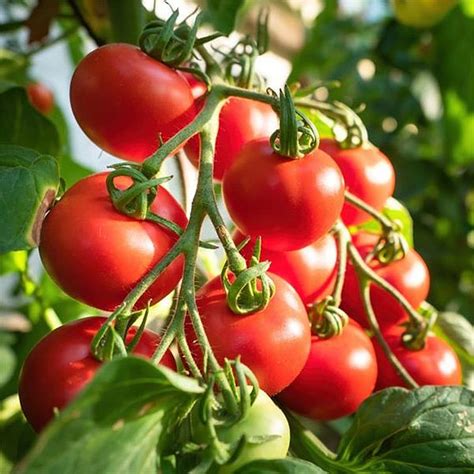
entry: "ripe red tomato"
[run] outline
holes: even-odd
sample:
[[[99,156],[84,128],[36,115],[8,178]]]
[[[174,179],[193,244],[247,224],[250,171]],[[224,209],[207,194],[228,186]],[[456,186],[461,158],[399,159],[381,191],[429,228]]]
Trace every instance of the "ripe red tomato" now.
[[[352,193],[377,210],[381,211],[387,200],[393,193],[395,185],[395,174],[393,166],[387,157],[374,146],[362,147],[350,149],[342,149],[334,139],[323,138],[320,144],[320,148],[332,157],[340,168],[345,180],[346,188]],[[346,225],[355,225],[365,222],[371,218],[368,214],[349,203],[345,203],[341,215],[342,219]]]
[[[242,362],[254,372],[262,389],[269,395],[274,395],[283,389],[296,377],[303,367],[308,355],[310,343],[310,326],[305,308],[295,290],[284,280],[273,274],[269,274],[276,285],[276,293],[265,310],[246,315],[235,315],[227,306],[226,295],[219,277],[214,278],[199,290],[196,296],[196,301],[208,339],[219,362],[223,363],[225,358],[232,359],[240,355]],[[186,323],[186,337],[197,360],[202,366],[202,356],[191,323]]]
[[[408,301],[414,308],[418,308],[428,295],[430,283],[430,276],[427,266],[419,254],[411,248],[403,259],[384,265],[375,259],[371,261],[370,265],[376,273],[397,289]],[[379,324],[382,328],[397,324],[407,319],[407,315],[399,303],[388,292],[371,283],[371,301]],[[348,262],[342,296],[342,308],[364,327],[369,327],[360,294],[358,280],[355,270],[350,262]],[[360,232],[352,237],[355,246],[363,258],[368,255],[378,240],[377,235]]]
[[[446,342],[434,335],[428,335],[425,346],[422,350],[416,351],[410,350],[403,345],[401,338],[404,329],[397,327],[391,327],[384,334],[384,338],[395,355],[408,372],[419,385],[459,385],[462,381],[461,365],[456,354]],[[376,389],[381,389],[394,386],[406,386],[383,352],[382,348],[374,338],[374,346],[379,369]]]
[[[117,211],[109,198],[105,184],[107,173],[100,173],[88,177],[80,181],[67,191],[59,202],[49,213],[44,220],[41,232],[39,250],[44,265],[49,274],[64,291],[72,297],[91,306],[105,310],[112,310],[120,304],[128,293],[139,281],[171,248],[178,238],[176,234],[154,223],[136,220]],[[144,308],[150,299],[154,304],[166,296],[177,284],[182,276],[183,260],[180,255],[157,279],[136,304],[136,308]],[[183,227],[188,223],[185,214],[180,206],[164,187],[160,187],[151,208],[153,212]],[[120,177],[114,181],[118,188],[123,189],[131,184],[129,177]]]
[[[200,98],[206,94],[208,90],[207,85],[203,81],[199,79],[193,74],[189,72],[178,71],[178,73],[182,75],[188,83],[190,87],[192,95],[194,100],[196,100]],[[202,105],[202,102],[199,103],[199,109]]]
[[[90,345],[94,336],[107,319],[103,317],[89,317],[70,322],[58,328],[47,335],[34,347],[25,360],[20,377],[19,386],[19,394],[22,410],[30,423],[37,432],[43,429],[53,417],[55,408],[60,409],[64,408],[93,377],[102,364],[90,354]],[[133,351],[134,354],[151,358],[159,343],[160,337],[151,331],[145,330]],[[168,351],[163,358],[161,363],[169,368],[177,370],[172,354]],[[132,327],[129,331],[126,338],[128,344],[136,333],[136,328]]]
[[[223,194],[226,206],[232,219],[243,234],[255,238],[261,235],[264,248],[282,251],[301,249],[313,243],[329,231],[339,217],[344,201],[344,181],[341,173],[335,162],[325,153],[318,149],[300,159],[293,159],[281,156],[274,152],[267,137],[247,143],[224,177],[223,184]]]
[[[219,119],[219,131],[217,135],[213,175],[216,180],[222,180],[224,175],[235,160],[242,147],[249,142],[257,138],[270,136],[279,126],[278,116],[269,105],[243,98],[232,97],[228,99],[221,111]],[[197,167],[199,163],[200,151],[199,137],[195,136],[185,146],[186,153],[192,163]],[[197,106],[202,107],[202,103]]]
[[[335,282],[337,270],[337,246],[334,238],[331,234],[327,234],[315,242],[299,250],[279,252],[262,248],[261,255],[261,261],[267,260],[271,261],[271,272],[280,276],[293,286],[305,304],[310,304],[321,300],[332,292]],[[250,241],[240,252],[247,260],[251,259],[254,242]],[[232,237],[237,244],[243,241],[244,237],[237,229]]]
[[[117,43],[103,46],[93,51],[79,63],[72,78],[70,92],[71,105],[76,119],[83,130],[96,145],[115,156],[125,159],[140,162],[153,153],[159,146],[159,135],[166,141],[192,120],[196,113],[193,98],[188,82],[173,69],[148,56],[135,46]]]
[[[345,327],[341,335],[326,339],[321,339],[316,336],[312,336],[310,353],[304,368],[295,380],[279,395],[279,399],[289,408],[302,415],[319,420],[329,420],[348,415],[356,411],[359,406],[373,391],[377,376],[377,364],[373,346],[370,339],[356,322],[350,320],[349,324]]]
[[[29,101],[33,107],[43,114],[47,114],[53,109],[54,103],[54,97],[52,91],[48,87],[43,84],[39,83],[31,83],[26,86],[26,90]]]

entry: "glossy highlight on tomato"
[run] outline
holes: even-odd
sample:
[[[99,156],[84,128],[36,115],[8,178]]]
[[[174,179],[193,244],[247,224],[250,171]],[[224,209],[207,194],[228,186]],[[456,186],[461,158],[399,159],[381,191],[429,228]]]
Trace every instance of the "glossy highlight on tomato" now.
[[[334,287],[337,270],[336,266],[338,257],[336,241],[331,234],[327,234],[315,242],[299,250],[283,252],[273,251],[262,247],[260,261],[271,261],[270,271],[285,279],[297,291],[303,302],[308,305],[319,301],[330,294]],[[250,241],[240,252],[249,262],[252,255],[254,242]],[[237,230],[233,234],[234,241],[237,245],[244,240],[244,236]]]
[[[413,351],[405,347],[401,338],[404,328],[392,327],[382,334],[394,354],[407,371],[420,386],[427,385],[459,385],[462,381],[462,374],[460,362],[456,354],[450,346],[440,338],[432,334],[428,334],[425,347],[418,351]],[[382,348],[374,337],[374,344],[379,370],[377,381],[377,389],[399,386],[406,386],[384,354]]]
[[[47,114],[53,110],[54,104],[54,97],[52,91],[45,85],[41,83],[31,83],[26,86],[26,90],[29,101],[33,107],[43,114]]]
[[[147,55],[136,47],[128,44],[115,43],[103,46],[91,52],[78,65],[71,81],[70,94],[71,106],[77,121],[88,137],[102,149],[119,158],[140,162],[157,150],[161,139],[166,141],[192,121],[196,112],[190,87],[186,80],[174,70]]]
[[[115,309],[144,276],[164,257],[178,239],[177,234],[155,223],[137,220],[122,214],[114,208],[107,191],[106,184],[107,173],[99,173],[83,179],[70,188],[45,218],[41,231],[39,248],[42,261],[50,276],[68,295],[91,306],[108,311]],[[169,265],[138,301],[134,308],[144,308],[150,300],[154,304],[163,298],[174,289],[182,276],[183,260],[181,255]],[[165,188],[160,186],[151,207],[151,211],[177,224],[183,228],[187,225],[187,218],[182,208]],[[132,184],[129,177],[118,177],[114,182],[117,188],[124,189]]]
[[[262,138],[251,142],[244,146],[236,160],[226,174],[223,181],[223,194],[225,203],[231,217],[241,232],[254,238],[262,237],[264,247],[273,250],[284,251],[301,249],[313,243],[327,233],[339,217],[344,201],[344,180],[338,167],[330,156],[318,149],[299,159],[293,159],[279,155],[271,147],[268,138]]]
[[[222,108],[219,118],[219,129],[216,141],[213,176],[217,180],[222,180],[224,175],[230,167],[245,144],[257,138],[270,136],[279,126],[278,116],[268,104],[237,97],[230,97]],[[191,138],[185,147],[186,153],[192,163],[197,167],[199,163],[200,149],[199,136]]]
[[[102,317],[88,317],[67,323],[48,334],[31,350],[24,363],[20,377],[19,386],[19,396],[22,409],[28,421],[37,432],[41,431],[49,422],[53,418],[55,409],[62,409],[67,406],[93,377],[102,364],[99,360],[95,359],[90,352],[90,345],[94,336],[108,318]],[[146,329],[132,352],[135,355],[150,358],[158,346],[160,339],[157,334]],[[160,363],[176,371],[176,365],[172,355],[168,350]],[[132,327],[128,332],[125,343],[130,343],[136,333],[136,327]]]
[[[312,336],[310,353],[304,368],[298,376],[278,397],[284,405],[300,414],[316,420],[329,420],[346,416],[356,411],[359,406],[372,392],[375,386],[377,375],[377,364],[374,349],[370,339],[356,322],[350,320],[349,324],[344,329],[341,335],[326,339],[322,339],[315,335]]]
[[[382,210],[388,198],[392,196],[395,186],[395,171],[390,161],[382,152],[372,145],[348,149],[342,149],[334,139],[322,138],[319,147],[333,158],[339,167],[343,175],[347,190],[377,210]],[[347,225],[358,225],[372,218],[368,214],[349,203],[345,203],[341,215],[343,222]]]
[[[258,379],[260,387],[269,395],[274,395],[291,383],[304,366],[310,348],[310,328],[305,307],[295,290],[284,280],[276,275],[269,273],[276,286],[276,293],[264,310],[246,315],[237,315],[229,309],[220,277],[216,277],[201,288],[196,295],[196,302],[203,325],[211,346],[218,361],[222,364],[225,358],[233,359],[240,355],[242,362],[252,370]],[[186,337],[197,360],[202,366],[202,355],[191,324],[188,320],[186,327]]]
[[[429,292],[430,280],[429,270],[421,256],[414,249],[409,249],[404,258],[384,265],[374,258],[369,265],[372,269],[401,293],[416,310],[427,297]],[[408,316],[400,304],[387,292],[379,287],[375,283],[371,283],[370,295],[373,308],[379,324],[382,328],[397,324],[407,320]],[[343,289],[341,307],[354,319],[364,327],[369,327],[359,288],[359,282],[353,265],[348,261]],[[353,242],[363,259],[369,254],[379,239],[377,235],[363,232],[359,232],[352,237]]]

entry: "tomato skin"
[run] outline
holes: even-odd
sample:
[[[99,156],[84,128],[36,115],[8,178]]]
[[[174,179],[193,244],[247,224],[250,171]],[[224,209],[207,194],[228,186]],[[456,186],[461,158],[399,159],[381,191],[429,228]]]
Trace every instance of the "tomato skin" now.
[[[350,320],[349,324],[345,327],[341,335],[326,339],[321,339],[313,334],[310,353],[304,368],[292,384],[279,394],[278,398],[289,408],[302,415],[318,420],[329,420],[346,416],[356,411],[359,406],[372,392],[375,386],[377,375],[377,364],[374,349],[370,339],[356,322]]]
[[[243,316],[234,314],[227,306],[226,297],[220,278],[216,277],[201,288],[196,295],[196,302],[210,344],[218,361],[223,364],[225,358],[232,359],[241,354],[241,361],[254,372],[262,389],[271,396],[285,388],[298,374],[304,365],[309,351],[310,341],[310,326],[305,308],[295,290],[283,279],[273,274],[269,273],[276,286],[276,293],[265,310]],[[202,366],[202,354],[198,344],[190,321],[186,323],[186,338],[198,363]]]
[[[104,150],[119,158],[140,162],[153,153],[159,146],[159,134],[165,142],[192,120],[196,112],[190,88],[185,79],[174,70],[148,56],[135,46],[118,43],[103,46],[93,51],[80,62],[75,71],[71,82],[70,93],[71,106],[77,121],[88,137],[97,145]]]
[[[250,142],[246,145],[224,177],[223,184],[223,194],[225,203],[231,217],[241,232],[254,238],[261,236],[263,247],[273,250],[284,251],[301,249],[313,243],[329,231],[339,217],[344,201],[344,181],[341,173],[335,162],[326,153],[317,149],[299,160],[283,157],[274,152],[267,137]]]
[[[319,147],[333,158],[341,170],[344,177],[347,190],[377,210],[382,210],[388,198],[392,196],[395,186],[395,171],[389,159],[379,150],[373,146],[361,147],[350,149],[342,149],[334,139],[322,138]],[[345,203],[341,215],[343,222],[347,225],[357,225],[371,219],[370,215],[349,203]]]
[[[26,86],[26,90],[29,101],[33,107],[41,113],[46,115],[53,109],[54,105],[54,97],[52,91],[48,87],[41,83],[31,83]]]
[[[375,259],[371,261],[369,265],[375,272],[398,290],[415,309],[427,298],[429,292],[430,280],[429,270],[420,255],[414,249],[410,249],[403,259],[393,262],[387,265],[383,265]],[[379,324],[383,328],[401,323],[409,317],[398,302],[384,290],[372,283],[370,292],[372,305]],[[367,329],[369,326],[360,294],[358,279],[354,267],[348,261],[343,289],[341,307],[354,319]],[[352,237],[353,243],[363,258],[367,256],[377,242],[379,237],[373,234],[359,232]]]
[[[460,362],[456,354],[448,344],[437,336],[429,334],[427,338],[425,347],[419,351],[411,351],[403,345],[401,338],[404,328],[396,327],[390,327],[383,335],[390,348],[408,372],[420,386],[427,385],[459,385],[462,381],[462,374]],[[374,346],[379,368],[376,388],[379,390],[385,388],[397,386],[407,387],[398,375],[383,352],[382,348],[374,338]]]
[[[72,297],[91,306],[104,310],[112,310],[120,304],[128,293],[139,281],[171,248],[178,238],[176,234],[154,223],[136,220],[120,213],[114,207],[108,195],[105,182],[108,173],[99,173],[85,178],[71,187],[45,218],[41,231],[39,248],[42,261],[49,274],[62,289]],[[171,263],[138,301],[134,308],[144,308],[150,298],[154,304],[165,297],[177,284],[182,276],[183,260],[182,255]],[[187,224],[186,214],[165,188],[160,187],[157,196],[151,206],[151,210],[183,227]],[[122,190],[131,184],[129,177],[120,177],[113,182]]]
[[[305,248],[297,250],[284,252],[272,251],[262,247],[260,261],[271,261],[270,271],[285,279],[296,290],[303,302],[308,305],[321,300],[331,294],[335,283],[337,271],[337,244],[332,234],[327,234]],[[250,241],[240,252],[249,262],[252,255],[254,242]],[[237,230],[233,234],[234,241],[237,245],[244,240],[244,236]]]
[[[236,159],[243,146],[252,140],[262,137],[268,137],[278,128],[279,124],[278,116],[269,105],[243,98],[233,97],[227,100],[220,113],[219,120],[219,129],[216,141],[216,146],[213,175],[215,179],[221,181],[224,175]],[[185,146],[186,153],[191,162],[198,168],[200,153],[200,144],[199,137],[195,136]],[[202,101],[198,107],[202,107]]]
[[[281,410],[263,390],[259,390],[257,398],[244,419],[229,427],[217,426],[217,434],[220,440],[230,443],[239,441],[241,437],[278,436],[260,444],[246,444],[236,459],[232,463],[222,466],[216,471],[220,474],[229,474],[236,471],[239,467],[258,459],[278,459],[286,457],[289,448],[290,438],[290,430],[287,419]],[[196,442],[208,442],[207,435],[204,427],[196,416],[196,424]]]
[[[181,71],[176,71],[183,76],[188,83],[190,87],[193,98],[195,101],[198,99],[203,97],[208,91],[207,85],[193,74],[189,72]],[[199,110],[202,105],[202,101],[195,104],[198,105],[199,103]]]
[[[28,421],[37,432],[41,431],[53,417],[55,408],[61,409],[70,403],[87,383],[92,379],[102,363],[93,357],[90,351],[90,345],[94,336],[108,318],[102,317],[88,317],[67,323],[48,334],[31,350],[24,363],[20,377],[19,386],[19,395],[22,409]],[[149,330],[145,330],[133,351],[133,354],[150,358],[158,346],[160,338],[157,334]],[[168,350],[160,363],[176,371],[176,366],[172,355]],[[128,344],[136,333],[136,328],[132,327],[129,331],[126,338]]]

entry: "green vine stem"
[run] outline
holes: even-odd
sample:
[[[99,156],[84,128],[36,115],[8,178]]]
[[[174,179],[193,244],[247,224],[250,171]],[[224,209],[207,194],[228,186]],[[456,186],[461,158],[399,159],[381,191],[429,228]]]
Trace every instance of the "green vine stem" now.
[[[351,193],[345,189],[345,200],[351,204],[362,210],[368,214],[374,219],[380,223],[383,229],[384,233],[391,231],[398,231],[398,225],[391,220],[386,216],[369,205],[362,200]]]
[[[344,224],[339,220],[334,227],[333,231],[337,242],[337,252],[338,258],[336,279],[332,295],[335,306],[339,307],[341,303],[343,286],[344,284],[347,261],[347,246],[350,241],[350,236],[346,230]]]

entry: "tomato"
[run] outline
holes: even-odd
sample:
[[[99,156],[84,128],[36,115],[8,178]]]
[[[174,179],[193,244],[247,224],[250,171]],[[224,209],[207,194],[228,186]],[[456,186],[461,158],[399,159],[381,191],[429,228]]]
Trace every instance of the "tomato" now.
[[[188,83],[190,87],[192,95],[194,100],[201,98],[209,91],[207,85],[193,74],[189,72],[178,71],[178,73],[182,75]],[[198,102],[199,108],[202,106],[202,102]]]
[[[395,185],[395,174],[393,166],[387,157],[374,146],[361,147],[350,149],[341,149],[334,139],[323,138],[319,145],[321,149],[330,155],[338,165],[344,177],[347,190],[377,210],[382,210],[387,200],[393,193]],[[349,203],[345,203],[341,215],[342,219],[346,225],[356,225],[371,219],[369,215]]]
[[[159,146],[159,135],[164,142],[174,135],[194,118],[196,112],[190,87],[184,78],[174,70],[150,57],[135,46],[117,43],[103,46],[93,51],[80,62],[75,71],[71,82],[70,95],[71,104],[76,120],[89,138],[102,149],[120,158],[140,162],[153,153]]]
[[[254,237],[262,236],[264,248],[281,251],[301,249],[311,244],[328,232],[340,215],[344,200],[344,181],[340,170],[330,156],[318,149],[299,159],[293,159],[281,156],[274,152],[267,137],[249,142],[243,149],[224,177],[223,184],[223,194],[226,206],[232,219],[243,234]]]
[[[235,315],[227,306],[226,295],[219,277],[214,278],[200,289],[196,296],[196,301],[205,331],[218,362],[223,363],[225,358],[233,359],[240,355],[242,362],[254,372],[262,389],[270,395],[276,394],[288,385],[296,377],[303,367],[309,351],[310,341],[310,328],[306,310],[297,293],[286,281],[273,274],[269,274],[276,286],[276,293],[264,310],[246,315]],[[202,367],[202,356],[190,320],[186,325],[186,337],[198,362]]]
[[[410,249],[403,259],[384,265],[374,258],[370,263],[370,267],[379,275],[399,291],[415,309],[427,298],[430,284],[430,277],[428,269],[421,256],[414,249]],[[385,327],[399,323],[407,319],[407,315],[401,306],[389,293],[372,283],[370,292],[372,305],[380,326]],[[348,262],[343,290],[341,307],[364,327],[369,327],[360,294],[358,278],[352,264]],[[353,243],[363,258],[367,256],[379,239],[377,235],[360,232],[353,236]]]
[[[302,371],[298,376],[278,397],[287,407],[302,415],[318,420],[329,420],[346,416],[356,411],[359,406],[373,391],[377,376],[377,365],[374,349],[370,339],[356,322],[351,320],[344,329],[341,335],[326,339],[322,339],[317,336],[312,335],[310,354]]]
[[[70,296],[91,306],[105,310],[112,310],[118,306],[129,292],[171,248],[177,240],[177,234],[154,223],[136,220],[117,211],[110,200],[105,184],[107,173],[100,173],[88,177],[80,181],[67,191],[59,202],[47,215],[42,226],[39,249],[44,266],[55,282]],[[174,289],[182,276],[183,260],[181,256],[168,266],[136,304],[135,309],[144,308],[149,300],[156,303]],[[151,208],[153,212],[183,227],[188,223],[185,214],[180,206],[164,187],[160,187]],[[129,177],[120,177],[114,181],[118,188],[123,189],[131,184]]]
[[[424,28],[433,26],[440,22],[443,18],[456,4],[458,0],[391,0],[397,20],[404,25],[420,28]]]
[[[224,175],[235,160],[242,147],[253,139],[271,135],[279,126],[278,116],[269,105],[243,98],[232,97],[227,100],[221,111],[219,119],[219,131],[217,135],[213,175],[216,180],[222,180]],[[192,163],[197,167],[199,163],[200,151],[199,137],[195,136],[185,146],[186,153]]]
[[[461,365],[457,356],[453,350],[446,342],[434,335],[429,334],[424,349],[417,351],[412,351],[404,346],[401,339],[403,328],[397,327],[391,327],[383,334],[386,341],[403,366],[419,385],[459,385],[462,381]],[[377,389],[381,389],[394,386],[406,386],[383,352],[382,348],[374,338],[374,346],[379,369],[377,381]]]
[[[299,250],[283,252],[274,251],[262,248],[260,261],[271,261],[271,272],[280,276],[293,286],[305,304],[310,304],[321,300],[332,292],[335,282],[337,270],[337,246],[334,238],[331,234],[327,234],[315,242]],[[241,251],[242,255],[249,261],[252,254],[254,242],[250,241]],[[234,233],[234,241],[238,244],[245,238],[237,229]]]
[[[24,363],[20,377],[19,386],[19,396],[22,409],[27,419],[37,432],[41,431],[54,416],[55,409],[61,409],[68,405],[92,378],[103,363],[93,357],[90,351],[90,345],[94,336],[107,319],[103,317],[89,317],[67,323],[48,334],[31,350]],[[133,351],[134,354],[151,358],[159,343],[159,336],[151,331],[145,330]],[[172,354],[168,351],[162,359],[162,364],[172,369],[177,370]],[[132,327],[128,332],[126,339],[128,344],[136,333],[136,328]]]
[[[31,83],[26,86],[26,90],[29,101],[33,107],[43,114],[48,114],[53,109],[54,105],[54,97],[52,91],[48,87],[43,84],[39,83]]]
[[[247,443],[233,462],[220,467],[216,472],[220,474],[228,474],[236,471],[239,467],[258,459],[278,459],[286,457],[288,451],[290,439],[290,431],[288,423],[283,413],[279,408],[264,391],[260,390],[254,403],[248,412],[245,418],[230,427],[222,426],[217,426],[217,435],[220,440],[229,443],[237,443],[245,435],[247,439],[256,437],[271,436],[276,437],[260,443]],[[196,442],[204,444],[207,440],[205,428],[195,416],[196,423]]]

